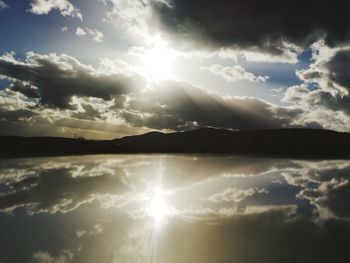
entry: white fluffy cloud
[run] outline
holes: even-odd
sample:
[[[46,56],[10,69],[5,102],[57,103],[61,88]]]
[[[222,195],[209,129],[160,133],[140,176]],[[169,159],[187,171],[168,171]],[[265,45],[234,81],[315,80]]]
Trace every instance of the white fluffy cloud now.
[[[267,76],[257,76],[250,72],[246,71],[243,67],[239,65],[229,66],[223,66],[218,64],[214,64],[207,67],[202,68],[206,69],[213,73],[222,77],[227,81],[230,82],[234,82],[242,80],[244,80],[252,82],[264,82],[268,80],[270,78]]]
[[[350,46],[346,46],[335,48],[328,47],[322,40],[313,45],[312,50],[312,62],[308,68],[296,71],[297,76],[304,83],[288,88],[283,99],[284,102],[292,103],[304,108],[305,112],[296,122],[303,124],[312,122],[316,120],[320,124],[325,128],[343,131],[350,131],[350,83],[348,71],[350,64]]]
[[[102,42],[104,36],[103,33],[95,29],[91,29],[86,27],[85,28],[77,27],[76,31],[76,35],[80,37],[85,36],[91,37],[94,41],[98,42]]]
[[[82,15],[79,9],[77,8],[68,1],[70,0],[31,0],[30,5],[31,5],[31,9],[29,11],[35,14],[40,15],[45,15],[49,13],[50,11],[55,10],[55,9],[59,11],[62,16],[68,16],[77,17],[82,20]]]
[[[147,38],[149,31],[148,23],[152,18],[151,2],[159,0],[146,0],[142,1],[136,0],[101,0],[106,4],[110,5],[110,9],[107,13],[106,18],[107,21],[120,25],[130,33],[135,36],[141,36]]]

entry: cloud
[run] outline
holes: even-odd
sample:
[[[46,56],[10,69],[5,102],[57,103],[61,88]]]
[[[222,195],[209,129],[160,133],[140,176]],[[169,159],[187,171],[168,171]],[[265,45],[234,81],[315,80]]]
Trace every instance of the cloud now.
[[[101,112],[97,109],[91,104],[85,104],[83,103],[79,105],[81,106],[83,111],[75,112],[71,115],[73,118],[89,120],[99,120],[104,119],[106,118],[102,116]]]
[[[342,178],[338,179],[334,178],[331,180],[320,183],[318,188],[312,189],[305,189],[301,191],[298,195],[298,197],[308,200],[317,207],[318,212],[320,213],[320,217],[332,218],[336,217],[350,219],[350,209],[346,200],[350,199],[350,185],[349,180]]]
[[[34,252],[32,258],[34,262],[39,263],[66,263],[71,262],[74,256],[72,252],[68,250],[63,250],[59,255],[55,256],[52,255],[46,251],[40,251]]]
[[[86,27],[85,28],[77,27],[76,31],[76,35],[81,37],[83,36],[87,36],[91,37],[94,41],[98,42],[102,42],[103,38],[103,33],[95,29],[91,29]]]
[[[74,211],[83,205],[97,200],[100,206],[106,209],[112,208],[122,208],[131,211],[136,208],[148,208],[147,202],[152,199],[154,188],[158,183],[158,176],[148,176],[148,174],[159,174],[160,170],[169,177],[162,179],[165,199],[169,200],[169,205],[181,205],[178,209],[173,210],[178,214],[203,214],[207,213],[201,208],[192,207],[186,200],[182,209],[181,200],[188,198],[196,204],[195,199],[209,209],[212,216],[219,215],[229,214],[261,212],[273,209],[273,207],[253,208],[254,202],[244,211],[238,211],[235,206],[219,211],[210,209],[219,202],[227,200],[230,202],[236,200],[240,202],[249,198],[252,202],[254,195],[263,193],[268,194],[267,190],[254,186],[260,184],[259,179],[266,178],[266,174],[280,167],[285,168],[286,163],[280,164],[273,160],[262,160],[258,158],[232,157],[218,158],[214,156],[159,156],[159,157],[139,155],[141,156],[121,156],[117,159],[107,156],[90,156],[78,157],[73,160],[69,157],[65,158],[57,157],[47,163],[47,159],[25,160],[19,163],[10,161],[0,165],[0,187],[5,188],[0,198],[0,209],[4,212],[12,212],[18,208],[24,208],[29,214],[44,213],[65,213]],[[228,184],[221,185],[220,180],[227,182],[234,183],[235,191],[225,191]],[[251,181],[254,176],[255,185],[242,187],[238,182]],[[214,196],[217,191],[217,196],[209,199],[200,196]],[[221,186],[216,191],[212,192],[217,186]],[[226,174],[230,174],[229,178]]]
[[[345,88],[345,92],[348,96],[350,92],[350,78],[347,69],[349,68],[350,62],[350,46],[349,49],[344,50],[340,50],[333,56],[329,62],[327,62],[326,67],[328,69],[329,73],[329,80],[335,83],[334,85],[335,87],[339,86]]]
[[[45,55],[29,52],[24,60],[16,59],[14,54],[6,53],[0,57],[0,75],[13,82],[6,89],[0,92],[0,106],[8,111],[21,109],[35,112],[31,118],[27,118],[26,122],[7,123],[3,122],[2,133],[18,132],[26,126],[32,130],[24,129],[29,134],[34,134],[38,127],[43,127],[42,132],[48,132],[51,125],[52,134],[60,134],[64,132],[74,135],[74,129],[83,129],[86,135],[89,129],[100,133],[107,132],[110,139],[117,130],[137,133],[151,129],[168,130],[183,130],[209,126],[214,127],[237,129],[250,129],[292,127],[292,120],[302,113],[301,108],[280,106],[252,97],[239,97],[223,96],[187,82],[174,80],[165,80],[157,82],[149,82],[143,77],[137,74],[134,67],[120,60],[112,61],[104,58],[98,67],[94,68],[79,61],[73,57],[64,54],[58,55],[53,53]]]
[[[303,83],[299,85],[293,86],[287,89],[283,101],[302,106],[305,110],[305,114],[300,121],[309,121],[318,119],[320,124],[327,128],[345,131],[349,131],[350,115],[350,80],[348,74],[348,68],[350,65],[350,47],[346,46],[333,48],[327,46],[321,41],[313,45],[313,53],[311,65],[306,69],[299,70],[295,73]]]
[[[117,119],[114,115],[114,111],[108,110],[113,101],[106,102],[101,99],[97,99],[91,98],[87,99],[83,98],[74,98],[74,110],[58,109],[53,109],[38,105],[33,99],[29,99],[20,93],[6,89],[0,92],[0,124],[2,128],[0,132],[1,135],[51,136],[66,137],[73,137],[75,133],[86,138],[107,139],[128,135],[148,132],[149,130],[141,128],[134,128],[130,126],[121,119]]]
[[[28,110],[24,109],[12,110],[5,110],[2,108],[0,108],[0,121],[5,121],[12,122],[23,121],[36,115],[33,111]]]
[[[76,231],[76,235],[79,239],[80,238],[84,236],[92,236],[101,234],[103,231],[103,229],[100,224],[95,224],[97,225],[94,225],[92,229],[88,231],[86,230],[78,230]]]
[[[130,34],[134,34],[138,35],[141,34],[145,36],[149,33],[148,22],[152,16],[150,2],[154,0],[138,1],[140,0],[101,0],[109,7],[109,11],[107,13],[106,21],[115,22],[115,24],[123,26]]]
[[[195,221],[209,222],[211,221],[215,222],[215,221],[219,222],[224,219],[235,219],[240,216],[251,215],[263,214],[273,212],[281,212],[286,215],[291,215],[295,214],[297,206],[293,205],[262,205],[258,206],[247,206],[243,209],[239,209],[235,206],[227,207],[209,208],[211,207],[196,207],[192,206],[182,210],[178,210],[174,209],[172,216],[176,216],[184,219],[189,218],[193,219]]]
[[[29,98],[40,98],[40,94],[38,88],[36,88],[36,87],[26,83],[27,82],[17,81],[16,80],[11,83],[10,88],[11,90],[19,92]]]
[[[314,207],[314,215],[323,220],[336,218],[341,219],[350,219],[350,210],[346,201],[350,196],[350,184],[348,178],[350,171],[350,164],[348,161],[340,160],[331,160],[327,161],[316,161],[312,162],[306,161],[294,161],[294,165],[289,165],[288,169],[284,169],[282,173],[289,185],[297,186],[300,190],[296,197],[306,200]]]
[[[338,0],[336,5],[327,4],[319,5],[316,0],[310,1],[306,4],[300,0],[288,3],[277,1],[266,3],[256,0],[221,1],[218,3],[208,0],[201,1],[195,0],[103,0],[109,8],[106,20],[113,21],[116,25],[121,26],[129,33],[128,37],[141,39],[149,44],[154,36],[160,36],[168,41],[174,47],[188,56],[219,56],[229,58],[242,58],[248,61],[280,63],[297,63],[299,55],[315,42],[324,39],[326,44],[332,47],[349,43],[350,30],[343,21],[342,17],[347,17],[346,4]],[[302,11],[299,6],[303,6]]]
[[[128,188],[123,181],[123,176],[122,171],[119,171],[120,174],[104,174],[96,176],[82,176],[74,177],[74,169],[70,168],[60,167],[61,168],[43,169],[36,175],[23,178],[19,181],[10,183],[8,186],[10,190],[0,196],[0,210],[5,211],[12,211],[20,207],[24,207],[30,214],[41,213],[65,213],[75,209],[83,204],[93,201],[97,196],[110,193],[113,194],[121,194],[128,192]]]
[[[76,35],[81,36],[83,36],[87,34],[85,30],[83,28],[77,27],[76,31]]]
[[[214,41],[208,40],[209,36],[206,31],[206,28],[214,24],[220,25],[228,30],[229,27],[220,22],[214,23],[210,21],[205,22],[211,25],[200,24],[200,22],[194,22],[189,18],[185,18],[182,22],[180,17],[171,17],[177,15],[175,9],[182,13],[180,5],[177,9],[177,1],[159,0],[102,0],[109,8],[105,20],[113,23],[124,28],[130,37],[149,44],[156,38],[160,36],[170,42],[172,46],[176,47],[178,51],[182,51],[184,56],[202,57],[215,56],[219,55],[230,59],[240,57],[248,61],[280,63],[297,63],[297,54],[302,51],[299,47],[283,39],[276,41],[270,41],[270,44],[264,43],[265,48],[259,47],[259,44],[249,45],[242,45],[234,41],[230,44],[214,44]],[[214,10],[213,5],[220,6],[231,5],[228,1],[217,5],[205,0],[204,5],[196,3],[199,12],[203,12],[203,16],[205,16],[203,9],[207,9],[206,5],[208,5],[208,9]],[[196,11],[192,9],[184,12],[191,17]],[[182,4],[190,6],[194,3],[190,1]],[[226,13],[234,8],[227,6]],[[214,18],[216,14],[207,14]],[[219,19],[227,19],[223,15]],[[269,44],[273,47],[266,48]]]
[[[349,29],[342,18],[347,16],[345,3],[339,1],[335,4],[326,3],[325,5],[320,5],[315,1],[304,2],[299,0],[288,3],[280,1],[264,2],[256,0],[220,1],[219,3],[208,0],[201,1],[195,0],[173,0],[171,1],[151,1],[152,8],[159,20],[160,28],[176,38],[196,42],[198,46],[227,47],[236,47],[240,49],[255,49],[274,54],[282,54],[287,49],[293,50],[292,45],[307,46],[320,38],[325,37],[326,43],[332,45],[349,41]]]
[[[29,11],[35,14],[40,15],[45,15],[49,13],[51,11],[57,9],[62,16],[68,16],[77,17],[82,20],[82,14],[81,14],[79,9],[78,9],[69,2],[69,0],[30,0],[31,9],[29,9]]]
[[[28,52],[25,61],[16,60],[11,54],[6,54],[0,57],[0,74],[8,78],[17,81],[13,85],[14,89],[32,98],[36,98],[40,97],[40,103],[47,106],[68,109],[74,108],[71,103],[72,96],[91,97],[100,98],[106,100],[110,100],[114,96],[131,92],[136,83],[128,77],[121,74],[110,74],[98,72],[90,66],[84,65],[74,58],[65,54],[57,55],[53,53],[46,55],[42,55],[31,52]],[[17,83],[22,82],[22,84]]]
[[[115,106],[121,108],[119,116],[125,119],[127,122],[139,127],[148,127],[154,129],[168,129],[177,130],[192,129],[198,127],[216,127],[238,129],[253,129],[266,128],[289,127],[291,120],[300,114],[300,110],[292,107],[283,107],[271,104],[263,100],[251,97],[224,97],[188,83],[179,81],[164,81],[155,85],[145,93],[139,93],[132,97],[128,97],[127,102],[122,102],[121,105]]]
[[[269,192],[265,189],[252,188],[244,190],[245,189],[228,188],[223,191],[223,192],[215,194],[210,196],[206,199],[203,199],[214,203],[229,202],[233,202],[238,203],[244,200],[245,198],[258,194],[268,193]]]
[[[5,2],[1,1],[0,2],[0,10],[3,9],[9,8],[9,7]]]
[[[283,170],[281,174],[285,177],[286,181],[291,185],[303,187],[307,187],[309,183],[317,183],[317,184],[330,181],[334,179],[338,180],[342,178],[346,178],[350,171],[350,163],[346,161],[342,160],[326,160],[324,161],[317,161],[313,162],[303,161],[294,161],[294,164],[289,164],[288,170]]]
[[[34,203],[29,208],[45,207],[40,215],[26,216],[23,208],[9,216],[0,214],[0,223],[7,226],[0,235],[2,259],[12,262],[62,263],[67,262],[97,262],[102,258],[107,262],[138,262],[161,258],[163,263],[188,262],[198,262],[209,263],[224,262],[250,263],[264,261],[273,263],[287,262],[347,262],[348,256],[347,246],[350,230],[348,200],[349,188],[347,180],[350,164],[341,160],[314,161],[286,160],[230,156],[178,156],[151,156],[140,155],[136,156],[93,156],[22,159],[19,163],[17,159],[0,162],[1,196],[21,192],[14,200],[22,204],[24,199]],[[126,206],[118,206],[123,202],[138,196],[159,183],[158,178],[159,171],[163,172],[162,182],[165,192],[174,194],[164,196],[168,205],[176,207],[170,217],[166,218],[156,239],[157,248],[154,253],[149,253],[150,245],[145,251],[145,240],[149,240],[154,228],[153,221],[146,217],[132,219],[127,212],[139,207],[148,208],[149,199],[133,201]],[[222,203],[203,202],[200,197],[218,193],[230,186],[239,189],[256,188],[262,190],[262,186],[270,192],[258,196],[241,209]],[[54,203],[66,205],[61,207],[66,210],[70,200],[86,200],[91,198],[97,198],[92,202],[63,214],[49,214]],[[317,213],[308,213],[309,203],[317,209],[329,207],[334,213],[338,209],[343,213],[331,218],[320,218]],[[292,185],[280,175],[281,171],[288,172],[290,177],[304,176],[305,181]],[[113,188],[119,181],[128,190],[130,185],[134,191],[127,191],[126,199],[122,201],[124,188]],[[224,172],[250,176],[224,177]],[[297,193],[308,188],[310,193],[304,192],[304,199]],[[213,180],[205,184],[199,183],[211,176]],[[176,186],[188,191],[173,191]],[[276,178],[281,179],[281,183],[274,183]],[[202,196],[200,190],[210,194]],[[113,205],[104,205],[111,200]],[[275,168],[270,174],[265,172]],[[219,177],[222,181],[217,183]]]
[[[218,64],[214,64],[207,67],[202,68],[202,69],[206,69],[210,71],[212,73],[218,75],[222,77],[227,81],[230,82],[234,82],[242,80],[246,80],[252,82],[264,82],[268,80],[270,78],[267,76],[257,76],[250,72],[247,72],[243,67],[239,65],[229,66],[223,66]]]

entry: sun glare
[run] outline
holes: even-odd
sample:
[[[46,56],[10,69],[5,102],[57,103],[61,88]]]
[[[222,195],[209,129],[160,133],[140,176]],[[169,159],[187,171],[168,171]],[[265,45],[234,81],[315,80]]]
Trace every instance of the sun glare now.
[[[140,73],[150,80],[154,81],[158,81],[164,79],[172,78],[173,74],[171,72],[171,68],[172,64],[176,57],[176,52],[168,47],[168,45],[164,40],[157,39],[151,48],[144,51],[144,52],[140,58],[141,65],[140,66]]]
[[[154,191],[150,206],[149,207],[148,212],[148,216],[150,216],[154,221],[157,225],[161,223],[167,215],[168,214],[168,210],[165,202],[162,190],[160,188],[156,188]]]

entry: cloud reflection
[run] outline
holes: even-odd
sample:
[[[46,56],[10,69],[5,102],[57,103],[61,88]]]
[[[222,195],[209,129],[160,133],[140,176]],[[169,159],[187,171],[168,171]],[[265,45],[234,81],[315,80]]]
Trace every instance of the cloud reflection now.
[[[345,245],[350,232],[349,185],[350,162],[336,160],[316,161],[261,159],[250,157],[195,155],[102,155],[98,156],[21,159],[0,161],[0,243],[0,262],[165,262],[320,262],[343,262],[347,255]],[[153,225],[161,223],[162,227],[157,230]]]

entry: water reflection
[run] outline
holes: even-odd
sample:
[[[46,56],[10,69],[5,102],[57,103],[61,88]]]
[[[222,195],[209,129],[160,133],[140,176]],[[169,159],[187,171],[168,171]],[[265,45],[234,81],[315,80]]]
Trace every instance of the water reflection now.
[[[232,156],[156,155],[109,155],[105,156],[88,156],[0,160],[0,262],[37,262],[41,263],[90,262],[214,262],[347,262],[347,248],[350,231],[350,161],[337,160],[319,161],[263,159]]]

